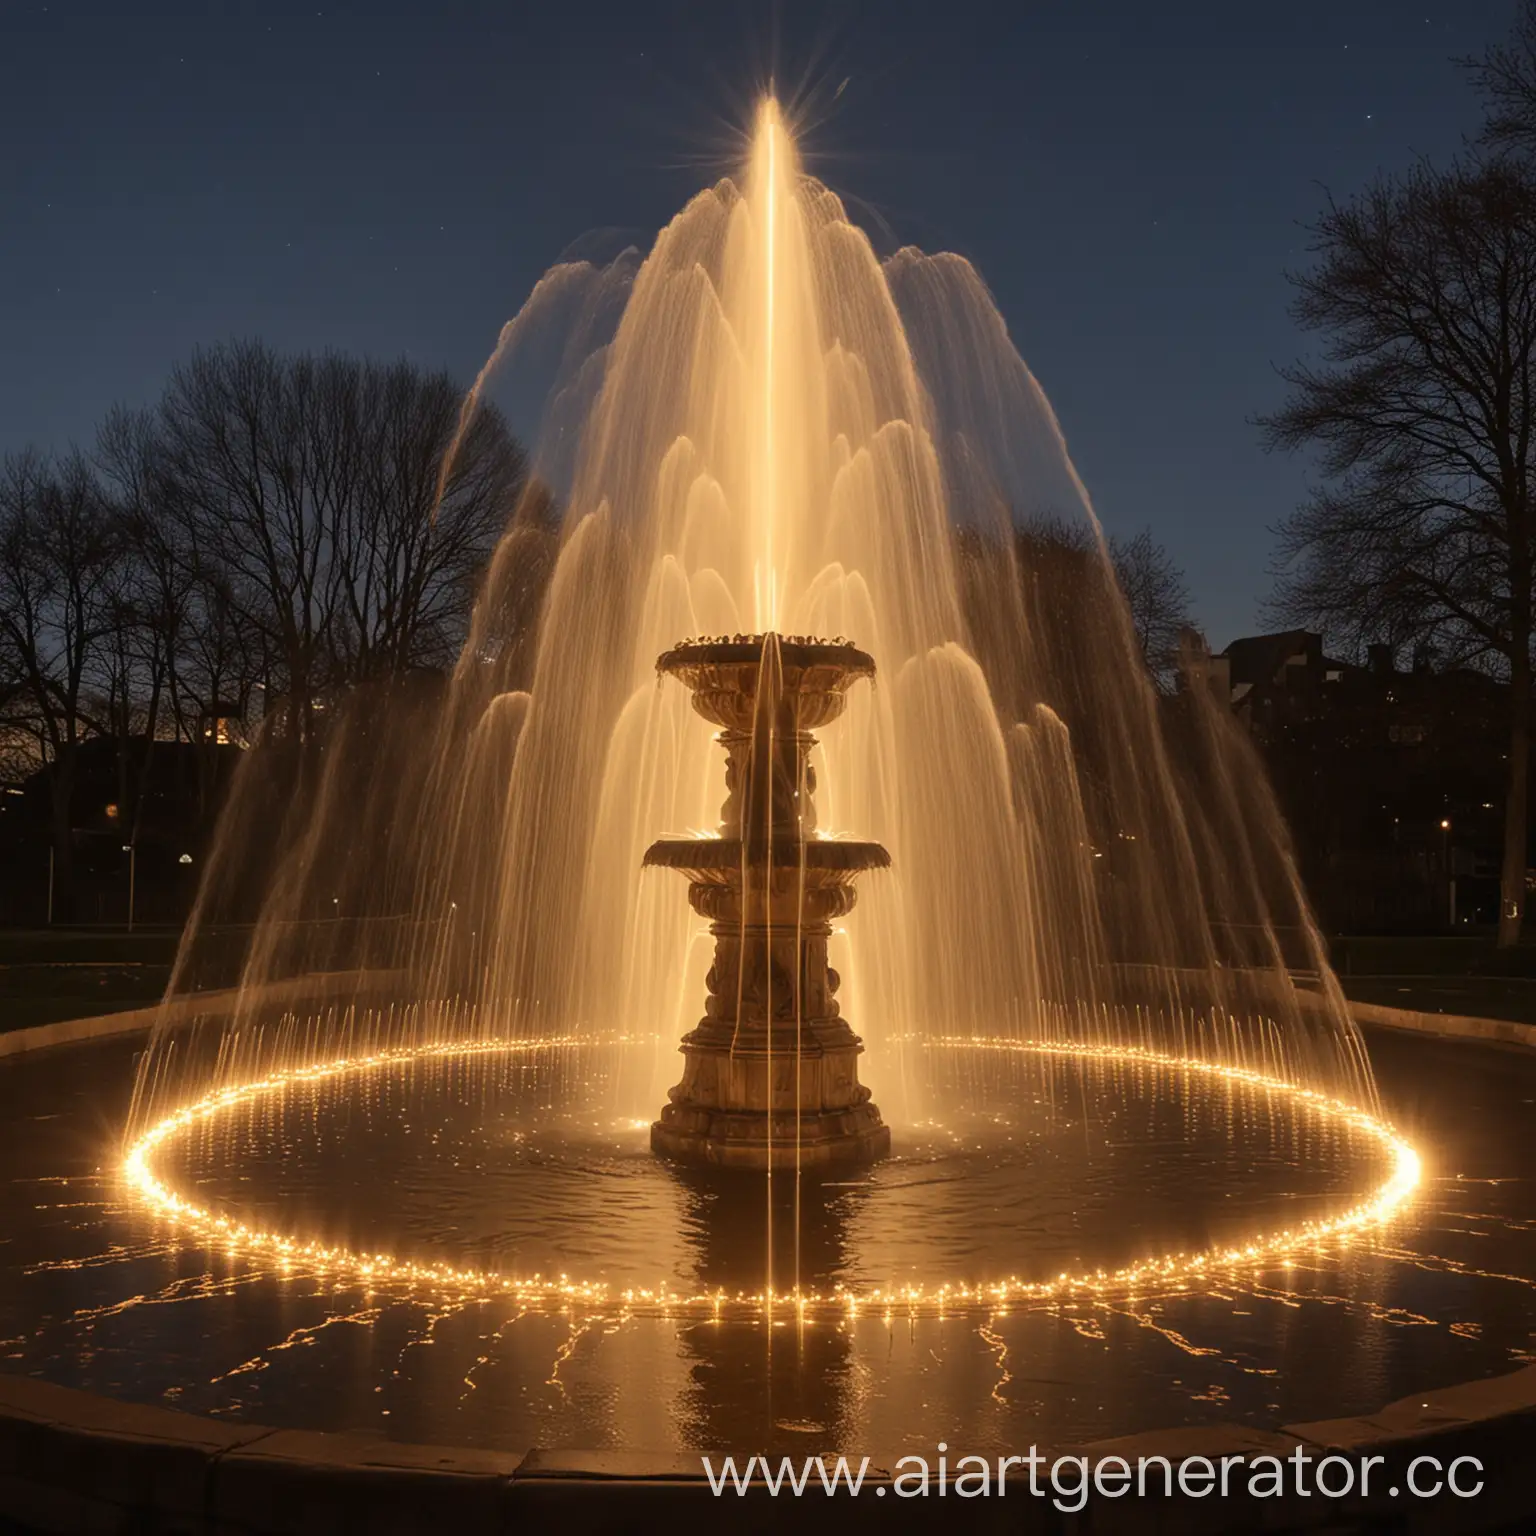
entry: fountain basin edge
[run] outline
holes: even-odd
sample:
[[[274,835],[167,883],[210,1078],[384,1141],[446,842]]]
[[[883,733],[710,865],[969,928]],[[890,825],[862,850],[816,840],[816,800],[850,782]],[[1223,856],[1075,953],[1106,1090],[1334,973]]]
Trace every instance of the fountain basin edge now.
[[[23,1531],[106,1531],[255,1536],[318,1531],[387,1533],[446,1529],[472,1536],[577,1522],[585,1533],[626,1532],[659,1520],[702,1517],[717,1504],[699,1457],[639,1451],[490,1451],[394,1442],[379,1437],[216,1421],[160,1407],[127,1403],[0,1372],[0,1518]],[[1288,1425],[1275,1432],[1219,1423],[1138,1434],[1083,1445],[1039,1448],[1047,1468],[1059,1454],[1083,1457],[1091,1467],[1108,1458],[1164,1457],[1176,1467],[1190,1458],[1309,1456],[1338,1455],[1355,1465],[1381,1457],[1373,1485],[1401,1485],[1414,1458],[1435,1455],[1443,1468],[1464,1454],[1479,1458],[1487,1485],[1479,1498],[1393,1499],[1380,1490],[1368,1500],[1283,1497],[1255,1502],[1241,1495],[1200,1506],[1197,1529],[1212,1536],[1263,1529],[1300,1532],[1368,1528],[1411,1511],[1413,1528],[1468,1533],[1518,1529],[1536,1517],[1536,1488],[1522,1472],[1536,1417],[1536,1366],[1401,1400],[1367,1416]],[[871,1457],[861,1496],[809,1496],[795,1505],[796,1527],[814,1530],[887,1529],[900,1505],[885,1502],[903,1454],[935,1455],[933,1446],[917,1444]],[[1060,1532],[1066,1524],[1048,1498],[1030,1498],[1027,1479],[1009,1472],[1010,1503],[991,1498],[953,1501],[945,1507],[946,1525],[975,1531]],[[1073,1529],[1137,1529],[1151,1511],[1094,1496]],[[772,1494],[758,1481],[745,1496],[753,1529],[766,1528]],[[1176,1494],[1177,1513],[1162,1500],[1155,1516],[1161,1529],[1182,1529],[1197,1512]]]

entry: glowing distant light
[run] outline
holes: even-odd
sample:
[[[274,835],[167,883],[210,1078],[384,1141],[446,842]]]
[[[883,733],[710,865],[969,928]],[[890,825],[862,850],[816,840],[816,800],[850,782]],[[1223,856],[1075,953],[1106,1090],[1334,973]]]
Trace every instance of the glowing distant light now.
[[[156,1122],[128,1146],[121,1169],[128,1186],[148,1207],[202,1241],[231,1253],[310,1269],[339,1282],[404,1285],[457,1296],[502,1296],[525,1306],[622,1306],[630,1312],[764,1315],[781,1294],[716,1290],[685,1295],[661,1285],[628,1284],[572,1277],[516,1276],[483,1269],[353,1250],[288,1234],[209,1209],[170,1187],[154,1169],[154,1156],[166,1143],[228,1111],[290,1088],[420,1060],[544,1052],[602,1041],[572,1037],[487,1040],[391,1048],[273,1072],[259,1079],[213,1091]],[[855,1316],[862,1308],[947,1314],[968,1308],[994,1309],[1011,1303],[1130,1294],[1148,1285],[1174,1283],[1264,1262],[1290,1264],[1297,1250],[1340,1240],[1399,1215],[1423,1176],[1419,1154],[1388,1123],[1357,1105],[1251,1069],[1129,1046],[1095,1045],[1053,1040],[1001,1040],[955,1036],[933,1041],[937,1048],[1025,1053],[1097,1061],[1130,1063],[1261,1089],[1375,1141],[1391,1160],[1389,1176],[1369,1197],[1340,1213],[1257,1236],[1248,1242],[1191,1253],[1178,1252],[1105,1271],[1065,1272],[1054,1280],[939,1280],[857,1290],[840,1285],[827,1292],[796,1289],[787,1296],[802,1313],[836,1310]]]

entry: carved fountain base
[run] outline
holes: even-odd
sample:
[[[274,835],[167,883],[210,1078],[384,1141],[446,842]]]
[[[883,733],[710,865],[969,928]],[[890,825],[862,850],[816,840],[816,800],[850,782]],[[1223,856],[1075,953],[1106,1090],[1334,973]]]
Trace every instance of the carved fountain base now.
[[[689,1163],[748,1169],[819,1169],[871,1161],[889,1154],[890,1132],[857,1075],[857,1059],[864,1047],[844,1024],[841,1039],[808,1041],[803,1034],[798,1052],[792,1036],[771,1047],[764,1031],[731,1042],[703,1026],[683,1038],[684,1074],[651,1130],[651,1146],[658,1155]]]

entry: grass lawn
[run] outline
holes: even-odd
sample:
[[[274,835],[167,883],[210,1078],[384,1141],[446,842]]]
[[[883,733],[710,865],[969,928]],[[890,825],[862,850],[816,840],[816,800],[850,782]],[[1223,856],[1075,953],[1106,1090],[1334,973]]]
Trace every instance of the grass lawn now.
[[[0,1031],[142,1007],[157,1002],[166,987],[180,936],[178,929],[57,928],[0,931]],[[1490,936],[1430,936],[1344,936],[1331,942],[1332,958],[1347,996],[1354,1000],[1422,1011],[1501,1018],[1536,1024],[1536,940],[1509,951],[1497,951]]]
[[[1331,941],[1331,957],[1346,995],[1353,1000],[1426,1012],[1480,1016],[1536,1024],[1536,942],[1528,941],[1510,950],[1497,950],[1491,935],[1467,936],[1344,936]]]
[[[166,986],[180,935],[176,930],[121,930],[57,929],[0,931],[0,1031],[143,1007],[158,1001]]]
[[[1401,976],[1374,977],[1342,976],[1341,980],[1346,996],[1352,1000],[1429,1013],[1440,1013],[1502,1019],[1536,1025],[1536,978]]]

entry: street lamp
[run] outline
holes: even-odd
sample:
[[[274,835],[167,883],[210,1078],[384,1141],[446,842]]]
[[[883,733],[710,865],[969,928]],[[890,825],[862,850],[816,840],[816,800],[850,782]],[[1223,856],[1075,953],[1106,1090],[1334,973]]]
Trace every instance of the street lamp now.
[[[1451,870],[1449,854],[1449,833],[1451,829],[1451,822],[1449,818],[1442,818],[1439,823],[1442,834],[1442,864],[1447,881],[1448,919],[1449,927],[1454,930],[1456,923],[1456,883]]]
[[[129,865],[129,880],[127,932],[132,933],[134,926],[135,890],[136,880],[136,843],[122,844],[122,851],[128,852],[130,856]]]

